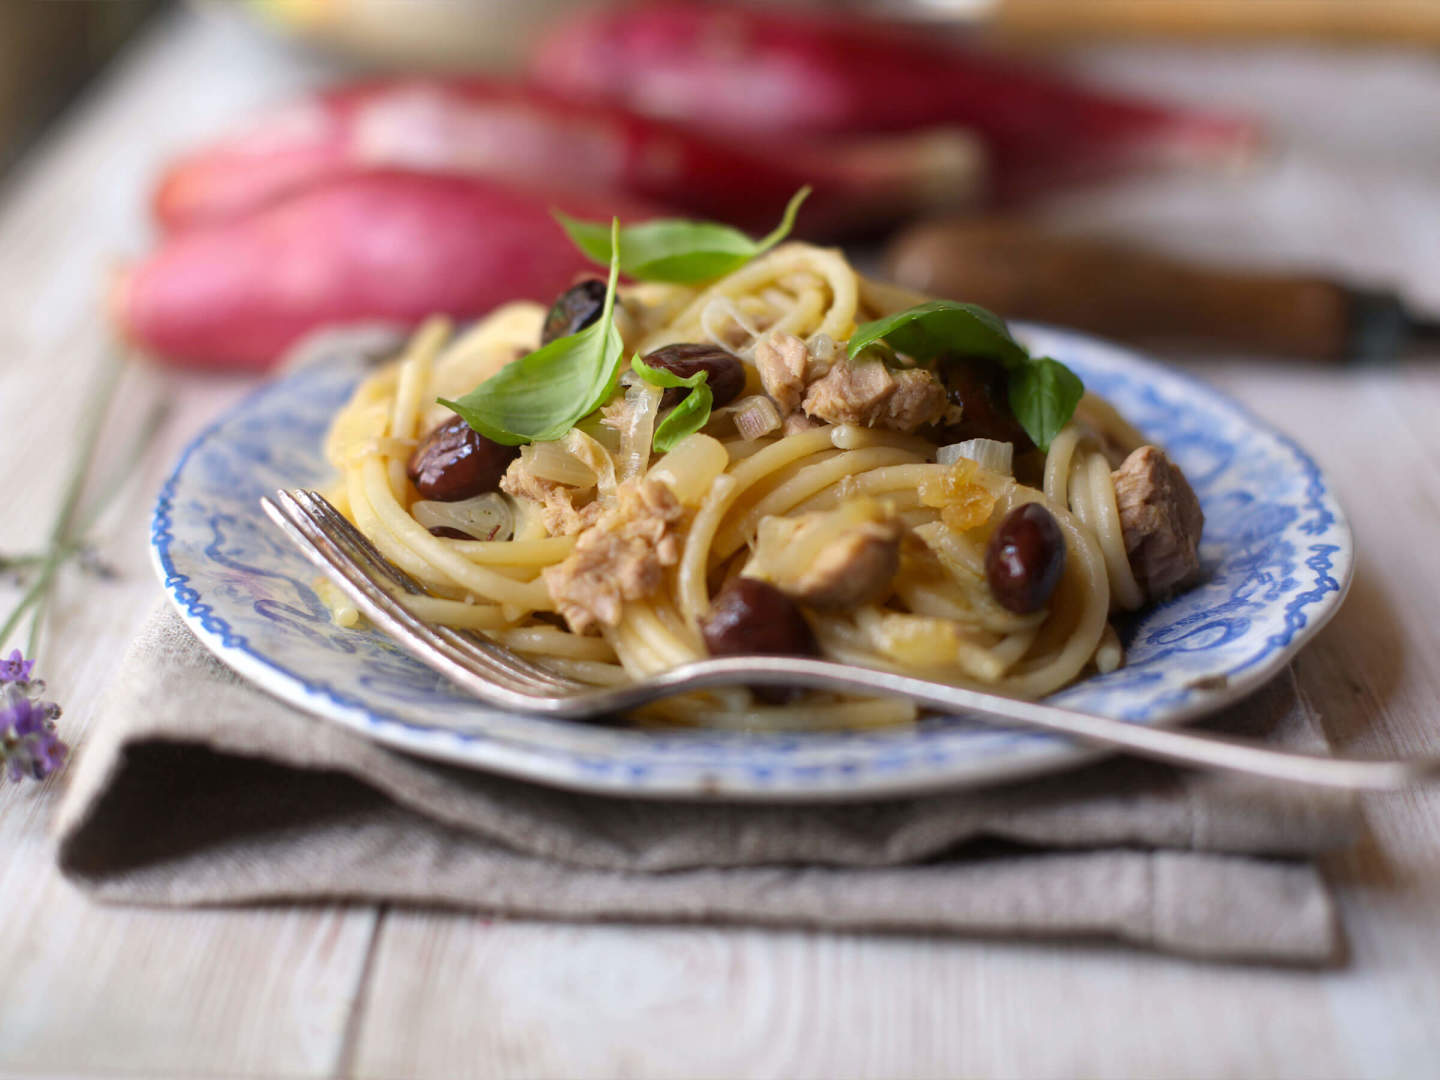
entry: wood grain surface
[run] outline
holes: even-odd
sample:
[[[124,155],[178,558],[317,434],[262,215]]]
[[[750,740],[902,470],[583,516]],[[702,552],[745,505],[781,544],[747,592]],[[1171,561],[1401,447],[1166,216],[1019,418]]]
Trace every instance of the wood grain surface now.
[[[1321,973],[1197,963],[1108,947],[684,927],[549,925],[372,906],[165,911],[98,908],[57,877],[47,827],[65,782],[0,788],[0,1074],[22,1076],[686,1077],[1199,1076],[1434,1076],[1440,1052],[1440,792],[1413,793],[1369,802],[1367,839],[1329,862],[1350,936],[1350,959],[1343,969]],[[226,19],[182,9],[136,49],[0,189],[0,551],[38,545],[58,499],[81,397],[114,349],[96,314],[108,267],[146,244],[143,196],[167,154],[326,74],[318,60],[268,43]],[[1090,52],[1078,63],[1112,82],[1186,98],[1228,99],[1269,119],[1278,148],[1247,175],[1149,179],[1064,199],[1053,216],[1188,253],[1278,265],[1322,259],[1321,267],[1397,283],[1419,304],[1440,310],[1439,68],[1415,55],[1276,51],[1192,54],[1154,47]],[[1341,748],[1378,754],[1440,751],[1440,354],[1384,368],[1331,371],[1257,358],[1187,364],[1308,446],[1332,477],[1355,526],[1360,554],[1356,584],[1344,610],[1295,664],[1291,676]],[[144,466],[127,479],[101,529],[117,580],[66,579],[40,662],[66,708],[64,734],[79,746],[123,646],[159,595],[147,563],[146,524],[154,491],[184,441],[249,384],[241,380],[186,378],[139,368],[128,373],[107,445],[119,445],[158,395],[174,408]]]

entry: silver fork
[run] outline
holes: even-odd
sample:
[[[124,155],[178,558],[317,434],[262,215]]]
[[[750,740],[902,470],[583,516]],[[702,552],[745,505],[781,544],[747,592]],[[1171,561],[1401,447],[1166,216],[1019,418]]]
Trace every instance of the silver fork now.
[[[740,684],[807,688],[905,698],[935,709],[1067,735],[1081,741],[1173,763],[1214,768],[1279,780],[1352,790],[1395,790],[1440,777],[1440,759],[1358,760],[1283,751],[1233,737],[1141,725],[1039,703],[1016,700],[898,674],[816,659],[766,656],[715,658],[691,663],[638,682],[614,688],[596,688],[553,672],[478,634],[427,624],[412,614],[396,595],[424,593],[418,584],[389,561],[320,494],[294,489],[261,500],[265,512],[365,615],[410,654],[488,704],[510,710],[580,720],[620,711],[683,692]]]

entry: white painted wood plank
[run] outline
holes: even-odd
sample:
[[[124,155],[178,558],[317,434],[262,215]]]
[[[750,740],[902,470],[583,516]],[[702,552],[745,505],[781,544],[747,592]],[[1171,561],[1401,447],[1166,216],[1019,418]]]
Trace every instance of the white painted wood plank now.
[[[572,1076],[1423,1075],[1440,1054],[1432,1017],[1440,1013],[1439,807],[1432,796],[1405,796],[1371,807],[1373,840],[1334,863],[1355,951],[1351,968],[1329,975],[1216,967],[1110,949],[694,928],[586,927],[487,922],[459,914],[392,912],[386,916],[354,1048],[341,1047],[375,916],[367,909],[155,913],[95,909],[53,877],[43,830],[56,792],[0,788],[0,1069],[87,1074],[319,1075],[350,1059],[358,1076]],[[73,401],[106,347],[93,315],[104,259],[143,246],[139,193],[166,151],[315,75],[295,61],[183,17],[77,122],[10,184],[0,210],[0,455],[26,454],[26,469],[7,491],[0,546],[34,542],[55,500],[64,464],[31,449],[67,442],[65,410],[36,409],[41,394]],[[1353,602],[1300,663],[1297,676],[1335,736],[1369,752],[1436,747],[1436,551],[1435,434],[1425,421],[1440,392],[1428,371],[1329,375],[1299,381],[1291,369],[1266,366],[1205,371],[1314,449],[1353,513],[1365,555]],[[1325,182],[1307,210],[1286,203],[1307,182],[1303,164],[1286,159],[1256,187],[1238,181],[1200,214],[1185,182],[1135,203],[1119,192],[1106,212],[1140,231],[1172,231],[1178,247],[1341,252],[1356,270],[1387,270],[1419,296],[1440,282],[1439,252],[1413,220],[1438,200],[1407,163],[1429,143],[1351,122],[1334,153],[1347,161],[1367,145],[1414,147]],[[152,596],[140,530],[150,494],[183,436],[239,384],[177,381],[178,417],[111,521],[122,582],[88,589],[69,584],[62,597],[63,633],[46,646],[48,672],[71,706],[66,733],[81,738],[108,669]],[[1192,75],[1168,62],[1145,68],[1144,84]],[[1371,71],[1367,87],[1394,97],[1397,83]],[[1298,114],[1314,107],[1295,89],[1282,105]],[[1383,469],[1374,459],[1377,441],[1391,458]],[[144,399],[138,378],[126,400]],[[1319,212],[1339,205],[1352,219]]]
[[[7,904],[25,905],[27,914],[11,920],[0,936],[7,977],[0,986],[0,1073],[65,1070],[80,1073],[129,1072],[140,1075],[247,1075],[330,1076],[338,1061],[375,915],[370,909],[171,912],[98,908],[51,875],[32,872],[48,855],[39,844],[19,849],[32,865],[16,861],[0,883]],[[29,871],[32,881],[15,882]]]
[[[1160,1077],[1244,1074],[1327,1076],[1359,1070],[1334,1032],[1322,978],[1283,971],[1203,966],[1182,960],[1080,946],[676,927],[581,927],[499,922],[479,930],[464,916],[390,914],[365,1011],[388,1022],[365,1025],[355,1075],[486,1078],[518,1076],[610,1077],[885,1077],[1134,1075]]]
[[[64,784],[64,774],[44,787],[0,786],[0,1072],[149,1075],[329,1075],[339,1061],[377,916],[371,907],[174,912],[97,908],[58,878],[46,829]],[[311,76],[307,68],[184,14],[158,30],[48,143],[39,148],[0,193],[0,460],[6,464],[0,550],[36,548],[48,530],[76,438],[77,406],[113,348],[97,304],[108,268],[119,255],[140,250],[144,231],[143,194],[163,155],[252,104]],[[155,490],[177,451],[207,416],[245,387],[241,380],[182,378],[141,369],[124,382],[101,454],[113,457],[158,393],[172,398],[174,417],[101,524],[105,558],[121,573],[113,583],[66,576],[40,657],[40,670],[68,710],[60,722],[65,737],[80,748],[115,660],[159,595],[147,560],[146,525]]]

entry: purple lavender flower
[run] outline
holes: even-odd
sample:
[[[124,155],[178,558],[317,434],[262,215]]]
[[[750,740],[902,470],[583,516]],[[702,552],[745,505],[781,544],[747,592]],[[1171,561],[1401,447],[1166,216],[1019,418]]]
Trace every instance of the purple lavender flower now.
[[[11,780],[18,782],[25,777],[41,780],[60,767],[68,753],[68,747],[55,733],[54,717],[59,710],[52,703],[36,700],[23,690],[28,683],[11,683],[0,689],[0,763]]]
[[[19,649],[14,649],[7,659],[0,660],[0,684],[12,682],[22,683],[29,681],[34,666],[35,660],[26,660]]]

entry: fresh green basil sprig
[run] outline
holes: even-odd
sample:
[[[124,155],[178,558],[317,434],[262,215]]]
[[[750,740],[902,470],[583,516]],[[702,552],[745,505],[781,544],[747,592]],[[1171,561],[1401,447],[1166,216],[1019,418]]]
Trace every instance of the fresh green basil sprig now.
[[[505,446],[557,439],[611,397],[619,375],[623,345],[612,315],[619,272],[637,279],[674,282],[704,281],[730,272],[782,241],[791,232],[798,210],[811,191],[807,185],[791,199],[776,230],[758,241],[727,225],[666,218],[622,228],[616,219],[608,225],[577,220],[557,212],[556,217],[573,242],[594,261],[609,264],[609,277],[601,319],[575,334],[556,340],[510,364],[458,401],[439,399],[478,432]],[[655,446],[662,451],[705,424],[713,398],[703,376],[673,383],[656,380],[679,377],[650,368],[637,360],[636,371],[657,385],[687,387],[692,391],[657,428]]]
[[[1071,417],[1084,392],[1083,382],[1063,364],[1049,357],[1033,357],[1011,335],[1003,319],[976,305],[947,301],[933,301],[860,326],[848,341],[848,355],[852,358],[868,346],[880,341],[924,364],[943,356],[980,356],[999,362],[1007,371],[1007,397],[1013,415],[1037,446],[1045,450]]]
[[[472,429],[499,443],[512,446],[534,441],[551,441],[563,437],[580,419],[594,411],[614,394],[624,347],[613,314],[620,263],[619,220],[611,222],[609,278],[600,319],[574,334],[560,338],[509,364],[458,401],[438,399],[465,419]]]
[[[657,219],[620,229],[621,272],[638,280],[683,283],[706,281],[731,272],[781,242],[791,232],[798,210],[812,190],[806,185],[792,197],[777,228],[758,242],[737,229],[722,224],[679,219]],[[555,216],[575,244],[594,261],[604,264],[613,258],[613,232],[602,224],[577,220],[557,211]]]
[[[674,407],[655,429],[653,445],[656,452],[666,453],[685,438],[701,429],[709,420],[713,403],[713,394],[708,384],[708,372],[703,370],[685,378],[667,369],[647,365],[637,353],[631,360],[632,368],[640,378],[653,385],[664,388],[689,388],[690,392]]]
[[[1013,415],[1041,450],[1048,450],[1051,443],[1072,416],[1084,393],[1083,381],[1063,364],[1049,357],[1038,357],[1011,369],[1008,373],[1008,399]]]

